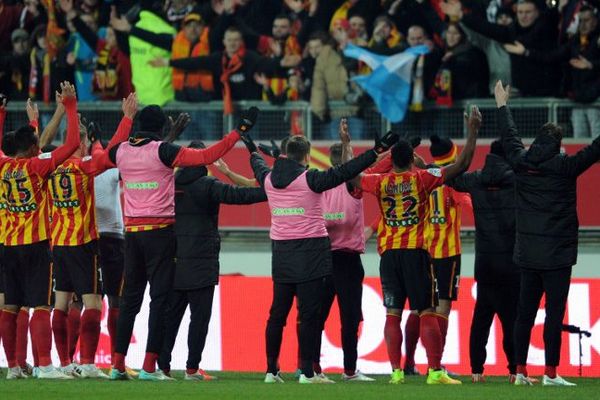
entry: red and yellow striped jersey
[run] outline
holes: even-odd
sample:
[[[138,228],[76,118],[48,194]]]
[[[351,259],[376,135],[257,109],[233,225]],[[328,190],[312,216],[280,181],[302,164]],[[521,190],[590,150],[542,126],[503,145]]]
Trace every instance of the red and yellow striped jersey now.
[[[49,225],[47,190],[47,177],[54,168],[54,160],[51,153],[43,153],[34,158],[14,159],[4,156],[0,158],[2,177],[7,202],[8,220],[8,229],[6,233],[5,246],[25,245],[43,241],[48,239]]]
[[[4,244],[8,232],[10,220],[8,219],[12,216],[8,212],[7,208],[8,208],[7,196],[4,184],[0,184],[0,244]],[[0,171],[0,176],[3,176],[3,172],[8,167],[5,164]]]
[[[441,186],[434,190],[429,197],[431,213],[428,222],[427,230],[428,242],[428,249],[431,257],[437,259],[450,257],[461,254],[461,240],[460,236],[461,218],[461,198],[463,194],[458,193],[448,186]]]
[[[52,203],[52,215],[51,234],[52,244],[59,246],[73,246],[82,245],[98,238],[96,223],[94,187],[94,176],[102,172],[103,168],[91,156],[82,158],[70,158],[56,168],[49,178]]]
[[[361,180],[361,187],[365,191],[373,194],[377,197],[382,217],[378,227],[378,252],[381,254],[387,250],[394,249],[427,249],[426,232],[426,225],[429,218],[430,210],[428,198],[431,192],[437,187],[443,184],[444,180],[443,170],[436,168],[426,170],[420,170],[397,173],[393,172],[384,174],[370,175],[364,175]]]

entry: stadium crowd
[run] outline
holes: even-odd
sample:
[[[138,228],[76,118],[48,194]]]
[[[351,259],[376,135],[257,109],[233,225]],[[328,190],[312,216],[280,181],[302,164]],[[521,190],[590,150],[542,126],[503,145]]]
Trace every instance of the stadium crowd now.
[[[596,0],[565,0],[545,2],[541,0],[474,0],[441,2],[436,0],[178,0],[174,1],[30,0],[22,1],[1,0],[0,13],[3,22],[0,28],[0,91],[14,100],[52,101],[54,92],[63,80],[75,82],[80,101],[119,100],[135,89],[141,103],[163,105],[173,100],[188,102],[224,101],[224,113],[232,113],[235,100],[265,100],[275,104],[302,99],[310,102],[313,113],[323,125],[323,138],[336,139],[338,118],[347,117],[354,132],[362,131],[364,110],[372,104],[368,95],[350,78],[371,72],[363,62],[345,57],[342,51],[349,42],[378,54],[392,55],[412,46],[427,45],[431,51],[415,62],[410,107],[412,113],[419,112],[427,101],[449,106],[456,100],[490,96],[497,80],[512,84],[514,94],[529,97],[557,96],[571,99],[577,103],[572,114],[574,136],[589,137],[600,129],[600,109],[588,105],[600,96],[600,43]],[[327,106],[330,100],[345,101],[348,106],[342,110]],[[210,125],[210,114],[199,114]],[[292,133],[297,128],[292,115]],[[202,138],[210,137],[208,130]]]

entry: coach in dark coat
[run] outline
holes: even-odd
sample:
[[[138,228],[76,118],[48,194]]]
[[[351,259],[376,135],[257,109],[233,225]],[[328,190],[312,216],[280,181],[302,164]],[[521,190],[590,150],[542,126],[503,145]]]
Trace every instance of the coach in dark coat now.
[[[174,346],[179,327],[188,304],[190,305],[191,317],[188,334],[188,359],[186,365],[186,379],[206,379],[210,377],[198,371],[202,353],[204,347],[211,315],[214,287],[218,284],[219,268],[220,236],[218,230],[218,219],[220,204],[250,204],[267,201],[263,188],[245,188],[225,184],[213,177],[207,175],[207,168],[203,166],[183,168],[176,173],[175,183],[176,187],[175,210],[176,217],[175,230],[177,241],[177,256],[174,289],[170,302],[170,307],[168,311],[165,341],[159,360],[159,367],[164,371],[170,371],[171,352]],[[203,148],[202,142],[193,142],[190,147]]]
[[[519,293],[519,271],[513,260],[513,252],[515,241],[515,174],[505,159],[501,141],[497,140],[491,143],[491,150],[486,158],[484,166],[481,170],[466,173],[454,179],[450,184],[456,191],[470,193],[472,202],[476,228],[475,251],[475,279],[477,283],[477,297],[470,332],[470,357],[473,380],[478,382],[482,378],[486,356],[486,346],[491,326],[496,313],[501,321],[503,336],[503,348],[508,362],[509,374],[514,375],[517,371],[514,356],[514,324],[517,312]]]
[[[499,81],[494,91],[498,108],[498,128],[501,136],[506,157],[516,175],[516,238],[514,261],[521,269],[521,289],[515,333],[517,372],[517,384],[531,384],[527,378],[526,363],[531,331],[542,296],[546,296],[546,314],[544,330],[546,372],[544,376],[544,384],[563,385],[570,384],[556,374],[556,367],[560,364],[561,330],[569,288],[572,267],[577,260],[578,231],[579,227],[576,206],[577,178],[600,159],[600,136],[573,156],[561,153],[562,128],[552,123],[543,124],[529,150],[525,148],[519,136],[509,109],[506,105],[508,100],[508,92]]]

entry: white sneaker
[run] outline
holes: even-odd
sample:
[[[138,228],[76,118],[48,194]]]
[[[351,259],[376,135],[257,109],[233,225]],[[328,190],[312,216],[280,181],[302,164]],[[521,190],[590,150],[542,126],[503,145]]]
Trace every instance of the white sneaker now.
[[[317,376],[323,381],[322,383],[332,384],[336,382],[326,376],[323,372],[320,373],[315,375]]]
[[[268,384],[277,383],[282,383],[286,382],[284,381],[279,373],[275,374],[271,373],[266,373],[265,380],[264,378],[264,383],[270,383]]]
[[[518,373],[516,376],[514,383],[514,385],[522,385],[529,386],[533,385],[533,381],[528,377],[525,376],[525,375]]]
[[[15,366],[17,367],[9,368],[7,371],[6,379],[8,380],[21,379],[27,379],[28,377],[19,366]]]
[[[32,370],[32,377],[34,378],[38,378],[40,369],[38,368],[40,367],[33,367]]]
[[[67,375],[71,375],[76,377],[80,377],[78,375],[77,369],[79,366],[79,365],[73,362],[72,363],[64,367],[58,367],[57,369]]]
[[[69,375],[65,374],[62,370],[58,369],[51,365],[43,367],[39,367],[39,371],[37,375],[38,379],[59,379],[61,380],[74,379],[73,375]]]
[[[372,378],[365,375],[361,372],[358,370],[356,370],[354,375],[347,375],[344,373],[342,373],[342,380],[348,382],[372,382],[376,380]]]
[[[166,375],[164,372],[159,369],[158,368],[155,372],[149,373],[142,369],[139,374],[138,378],[139,380],[154,381],[174,381],[175,379]]]
[[[318,375],[314,375],[313,377],[309,378],[308,378],[303,374],[301,374],[299,378],[299,383],[302,384],[328,384],[335,383],[335,382],[325,377],[325,379]]]
[[[557,374],[555,378],[551,378],[546,375],[544,375],[542,382],[543,387],[544,386],[577,386],[575,383],[569,382],[562,378],[562,377],[558,375]]]
[[[90,378],[99,379],[109,379],[109,376],[100,369],[95,366],[97,365],[91,364],[83,364],[75,367],[74,374],[80,378],[86,379]]]

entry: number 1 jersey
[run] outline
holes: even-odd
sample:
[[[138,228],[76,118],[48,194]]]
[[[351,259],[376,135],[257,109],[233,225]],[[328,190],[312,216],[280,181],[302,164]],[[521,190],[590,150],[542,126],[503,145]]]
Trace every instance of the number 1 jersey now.
[[[432,168],[425,170],[417,170],[398,173],[393,172],[384,174],[364,175],[361,179],[361,186],[364,191],[374,194],[377,198],[382,217],[377,230],[378,234],[378,249],[379,255],[390,249],[427,249],[427,224],[430,217],[430,209],[429,196],[432,191],[444,183],[444,177],[443,170],[438,168]]]

